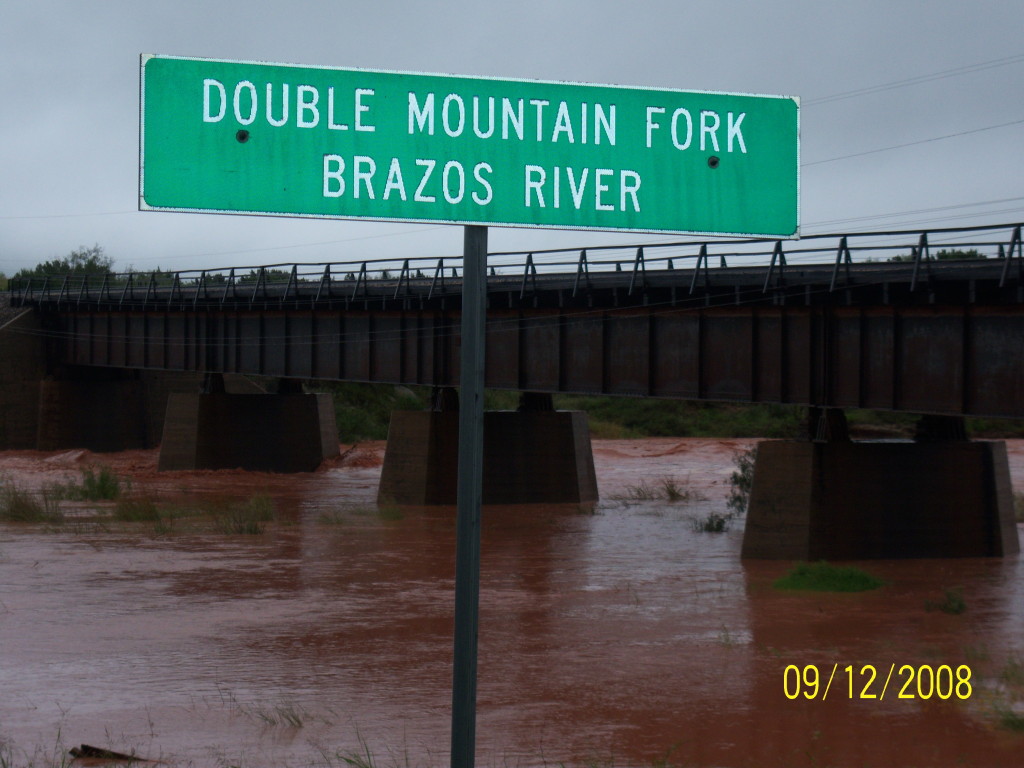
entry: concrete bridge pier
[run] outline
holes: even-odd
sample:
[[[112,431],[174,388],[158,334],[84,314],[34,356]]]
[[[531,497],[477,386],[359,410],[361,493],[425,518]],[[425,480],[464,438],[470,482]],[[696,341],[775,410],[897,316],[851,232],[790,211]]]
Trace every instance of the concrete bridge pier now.
[[[240,468],[253,471],[290,472],[314,471],[325,459],[338,455],[338,440],[333,403],[329,394],[303,394],[300,382],[283,380],[275,394],[234,394],[226,392],[222,375],[209,374],[200,393],[169,393],[158,465],[159,470],[180,470]]]
[[[484,504],[575,503],[596,502],[598,494],[587,420],[584,412],[554,411],[550,395],[523,392],[517,411],[488,411],[484,417],[483,500]],[[458,397],[454,389],[442,388],[435,392],[433,408],[428,411],[397,411],[392,413],[385,457],[378,493],[379,502],[415,505],[455,505],[456,499],[458,437]]]
[[[811,409],[810,440],[765,441],[759,444],[741,557],[752,559],[790,559],[795,560],[1004,556],[1020,552],[1006,448],[1002,441],[967,441],[961,417],[922,416],[914,442],[854,442],[849,439],[841,409]]]

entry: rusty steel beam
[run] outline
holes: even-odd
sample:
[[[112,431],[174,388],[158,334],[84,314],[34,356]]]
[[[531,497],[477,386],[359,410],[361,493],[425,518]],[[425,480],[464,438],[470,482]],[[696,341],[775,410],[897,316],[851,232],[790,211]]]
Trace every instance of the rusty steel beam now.
[[[488,310],[486,386],[493,388],[555,393],[597,394],[840,407],[995,417],[1024,417],[1024,305],[730,305],[674,308],[663,304],[613,309],[523,307]],[[197,371],[432,386],[456,386],[459,378],[459,312],[438,310],[265,310],[206,312],[63,311],[49,316],[55,341],[51,358],[65,364]]]

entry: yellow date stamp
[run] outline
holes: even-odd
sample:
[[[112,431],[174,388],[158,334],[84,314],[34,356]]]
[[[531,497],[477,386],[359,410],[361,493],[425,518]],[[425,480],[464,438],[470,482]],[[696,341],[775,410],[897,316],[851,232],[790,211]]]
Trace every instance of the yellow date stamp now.
[[[802,666],[791,664],[786,666],[783,675],[784,694],[789,700],[804,699],[825,701],[830,693],[851,699],[884,700],[888,694],[890,698],[919,700],[940,699],[969,699],[973,693],[972,672],[969,666],[892,664],[887,668],[870,664],[856,665],[851,664],[843,665],[837,662],[830,667],[811,664]]]

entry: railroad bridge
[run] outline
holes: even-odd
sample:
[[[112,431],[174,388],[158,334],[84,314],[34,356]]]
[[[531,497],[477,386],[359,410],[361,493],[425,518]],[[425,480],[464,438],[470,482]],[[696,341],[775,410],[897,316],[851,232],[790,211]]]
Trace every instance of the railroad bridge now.
[[[1019,548],[1004,444],[966,440],[963,416],[1024,418],[1024,267],[1020,225],[810,236],[794,242],[723,240],[489,255],[485,386],[523,392],[520,411],[486,415],[485,502],[592,501],[597,495],[585,415],[552,411],[550,394],[577,393],[808,406],[811,419],[808,440],[761,443],[744,545],[747,557],[869,557],[1007,554]],[[423,258],[150,273],[62,276],[11,281],[10,306],[29,310],[3,329],[0,352],[17,363],[1,375],[18,378],[23,416],[36,408],[35,441],[39,447],[83,446],[111,449],[160,442],[162,468],[237,466],[282,470],[309,469],[338,447],[328,398],[301,394],[301,381],[335,380],[430,386],[436,394],[432,411],[394,414],[380,493],[403,503],[453,503],[461,293],[461,258]],[[852,443],[845,431],[845,407],[922,413],[918,442]],[[231,392],[239,374],[279,379],[278,393],[257,395]],[[26,444],[30,423],[17,436],[10,407],[0,412],[0,441]],[[167,415],[163,425],[144,426],[147,399]],[[168,382],[184,375],[192,392],[171,392]]]

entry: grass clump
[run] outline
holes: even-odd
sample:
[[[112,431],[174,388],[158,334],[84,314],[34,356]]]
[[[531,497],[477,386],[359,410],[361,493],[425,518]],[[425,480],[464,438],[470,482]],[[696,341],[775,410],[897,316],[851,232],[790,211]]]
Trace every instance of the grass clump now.
[[[659,484],[662,495],[665,500],[675,503],[687,503],[702,500],[706,498],[703,494],[696,490],[687,486],[686,484],[674,478],[667,477],[660,480]]]
[[[82,474],[82,495],[85,500],[114,500],[120,495],[121,487],[119,479],[109,468],[101,467],[97,473],[91,468],[86,468]]]
[[[663,500],[674,503],[687,503],[707,498],[698,491],[690,487],[684,482],[672,477],[663,477],[654,486],[643,480],[634,485],[627,486],[625,494],[613,498],[620,501],[631,502]]]
[[[377,509],[377,513],[381,520],[388,521],[398,521],[403,519],[404,515],[399,505],[387,500],[378,503]]]
[[[700,533],[721,533],[726,532],[733,517],[732,515],[715,512],[710,512],[705,517],[694,519],[692,525],[694,531]]]
[[[1007,707],[997,708],[1000,725],[1005,729],[1017,732],[1024,732],[1024,714],[1019,713]]]
[[[239,504],[230,504],[225,508],[217,510],[214,514],[214,526],[217,531],[229,535],[259,535],[264,533],[267,522],[273,520],[275,513],[273,501],[267,496],[258,494]]]
[[[823,561],[816,563],[799,563],[785,576],[775,581],[773,585],[776,589],[841,592],[855,592],[872,590],[881,587],[884,582],[858,568],[850,566],[836,566]]]
[[[155,522],[161,520],[161,513],[154,500],[147,496],[126,495],[119,498],[114,508],[114,519],[124,522]]]
[[[654,500],[658,498],[656,491],[646,481],[642,480],[634,485],[627,486],[625,494],[619,498],[625,501],[647,501]]]
[[[925,607],[927,611],[939,611],[953,615],[959,615],[965,612],[967,607],[962,595],[958,589],[952,588],[944,589],[944,599],[940,601],[933,601],[929,600],[925,602]]]
[[[114,500],[120,497],[122,490],[120,479],[107,467],[101,467],[97,470],[91,467],[82,470],[81,482],[72,482],[54,485],[50,490],[56,498],[78,501],[91,501]]]
[[[6,484],[0,487],[0,521],[20,523],[58,523],[62,521],[63,517],[53,496],[45,491],[40,494],[35,494],[12,484]]]
[[[1024,663],[1019,658],[1015,657],[1010,659],[1001,671],[999,676],[1002,682],[1009,686],[1019,688],[1024,688]]]
[[[256,705],[249,707],[244,707],[243,711],[253,719],[269,727],[303,728],[310,716],[302,707],[291,702],[281,702],[273,705]]]

